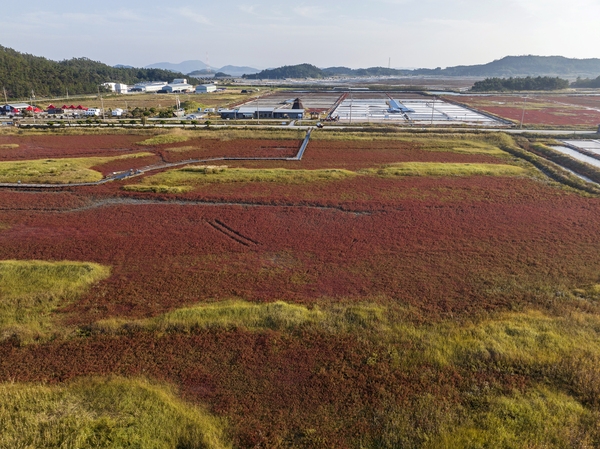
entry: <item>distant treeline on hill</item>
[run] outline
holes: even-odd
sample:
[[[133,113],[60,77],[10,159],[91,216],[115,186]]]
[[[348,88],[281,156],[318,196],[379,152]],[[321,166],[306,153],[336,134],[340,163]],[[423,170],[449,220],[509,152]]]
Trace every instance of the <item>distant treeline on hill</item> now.
[[[489,91],[534,91],[557,90],[564,89],[569,87],[569,81],[556,77],[540,77],[508,78],[488,78],[482,81],[475,82],[471,90],[476,92]]]
[[[600,76],[596,77],[598,78],[592,79],[583,79],[579,78],[574,82],[572,83],[572,87],[585,88],[600,88]]]
[[[322,69],[310,64],[302,64],[291,66],[284,66],[279,68],[264,70],[256,74],[248,75],[243,76],[247,79],[261,79],[265,80],[272,79],[299,78],[305,78],[320,79],[333,76],[353,76],[357,77],[368,76],[398,76],[407,75],[410,71],[376,67],[361,69],[353,69],[345,67],[333,67]]]
[[[374,67],[363,69],[353,69],[345,67],[332,67],[321,69],[313,65],[307,64],[288,66],[266,70],[256,74],[243,76],[248,79],[323,78],[334,76],[351,76],[355,77],[370,76],[419,76],[480,77],[534,77],[538,76],[551,77],[559,76],[573,78],[577,76],[586,77],[596,77],[600,72],[600,59],[577,59],[558,56],[541,56],[528,55],[524,56],[510,56],[485,64],[429,69],[423,68],[411,70],[380,67]]]
[[[37,97],[65,95],[67,88],[69,93],[73,95],[94,93],[98,91],[98,86],[107,82],[119,82],[127,84],[133,84],[145,81],[169,81],[175,78],[189,78],[182,74],[160,69],[117,68],[85,58],[76,58],[58,62],[35,56],[18,52],[12,49],[0,46],[0,96],[4,97],[1,89],[5,87],[8,98],[14,99],[30,97],[33,91]]]

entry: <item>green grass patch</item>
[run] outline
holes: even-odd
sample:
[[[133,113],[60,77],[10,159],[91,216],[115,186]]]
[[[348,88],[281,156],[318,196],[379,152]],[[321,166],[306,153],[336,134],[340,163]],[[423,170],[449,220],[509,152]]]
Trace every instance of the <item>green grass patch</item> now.
[[[573,313],[564,317],[554,317],[535,311],[512,313],[468,325],[459,326],[453,323],[445,322],[430,326],[416,326],[406,322],[398,322],[392,330],[399,342],[417,342],[418,352],[412,355],[422,361],[440,366],[458,365],[465,367],[482,367],[492,363],[519,367],[524,370],[542,366],[553,366],[564,358],[581,351],[600,356],[600,317],[594,314]]]
[[[180,133],[168,134],[164,134],[156,136],[150,138],[137,143],[138,145],[147,146],[163,145],[167,144],[184,142],[189,140],[193,137],[190,135],[179,132]]]
[[[408,176],[523,176],[528,174],[527,170],[521,167],[513,165],[499,164],[463,163],[444,163],[422,162],[404,162],[402,163],[391,164],[380,168],[362,170],[361,173],[377,175],[383,177]]]
[[[17,144],[0,144],[0,149],[14,149],[19,148],[19,145]]]
[[[584,445],[582,439],[587,439],[581,430],[592,415],[579,402],[563,393],[555,392],[545,387],[538,387],[524,393],[515,392],[513,395],[492,397],[483,403],[480,408],[469,416],[464,424],[456,428],[444,431],[441,436],[423,447],[444,449],[465,448],[490,448],[509,449],[532,448],[555,448],[592,447],[590,439]]]
[[[190,166],[175,170],[171,170],[145,178],[139,186],[194,187],[214,183],[235,183],[268,182],[287,184],[300,184],[314,182],[341,180],[358,175],[352,171],[337,169],[303,170],[293,170],[280,168],[268,169],[228,168],[224,166]],[[126,189],[133,190],[140,187],[126,185]]]
[[[182,402],[168,386],[154,384],[141,379],[92,379],[79,379],[67,385],[53,386],[21,384],[0,384],[0,448],[34,448],[38,449],[69,448],[87,449],[116,448],[172,449],[177,448],[202,449],[223,449],[232,447],[226,440],[224,423],[204,410]]]
[[[498,148],[494,134],[450,133],[422,132],[415,132],[411,133],[394,131],[383,131],[375,129],[367,132],[330,131],[313,133],[312,139],[317,140],[369,141],[388,141],[403,142],[417,144],[421,149],[431,151],[443,151],[464,153],[471,154],[486,154],[498,156],[506,156],[505,152]]]
[[[121,329],[130,329],[133,324],[139,328],[154,331],[176,330],[186,332],[196,328],[222,327],[227,328],[245,328],[251,330],[292,330],[298,328],[314,327],[321,330],[340,331],[354,329],[378,329],[386,325],[385,308],[373,304],[339,305],[322,308],[315,306],[311,308],[301,305],[291,304],[281,301],[263,304],[252,303],[241,300],[231,300],[214,303],[205,303],[186,308],[178,309],[158,317],[138,321],[134,323],[118,319],[106,320],[96,323],[93,330],[99,333],[119,333]]]
[[[23,183],[47,183],[51,184],[68,183],[93,182],[103,179],[100,172],[90,169],[90,167],[101,165],[116,160],[131,159],[144,157],[153,155],[150,153],[137,153],[135,154],[118,156],[116,157],[98,157],[51,159],[23,161],[16,161],[0,162],[0,182],[11,183],[15,183],[19,181]]]
[[[34,338],[41,337],[57,330],[52,320],[52,312],[70,302],[74,300],[92,284],[106,278],[110,275],[110,268],[94,263],[69,262],[17,261],[0,261],[0,341],[15,334],[19,336],[22,341],[28,341]]]
[[[128,191],[146,193],[171,194],[180,194],[185,193],[193,189],[193,187],[185,186],[177,186],[155,185],[128,185],[123,187],[123,190]]]
[[[175,147],[171,147],[166,150],[170,153],[178,153],[198,150],[201,148],[187,145],[189,146]]]

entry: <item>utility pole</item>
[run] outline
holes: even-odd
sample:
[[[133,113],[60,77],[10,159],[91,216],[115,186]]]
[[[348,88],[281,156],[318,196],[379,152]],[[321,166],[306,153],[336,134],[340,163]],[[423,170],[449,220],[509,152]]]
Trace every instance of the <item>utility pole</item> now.
[[[4,96],[5,100],[5,104],[8,104],[7,95],[5,87],[3,87]]]
[[[102,112],[103,120],[104,122],[105,120],[105,113],[104,108],[103,99],[100,93],[99,86],[98,87],[98,95],[101,101]]]
[[[349,121],[351,125],[352,123],[352,115],[353,103],[353,99],[352,92],[350,92],[350,110]]]
[[[260,107],[259,109],[260,93],[257,98],[257,118],[258,120],[257,124],[260,125]]]
[[[31,92],[32,93],[31,102],[33,104],[31,104],[33,119],[34,124],[36,123],[35,112],[35,106],[34,104],[35,100],[35,96],[33,88]]]
[[[522,116],[520,125],[520,129],[522,129],[524,120],[525,113],[525,109],[527,100],[527,97],[524,97],[523,108],[522,112]]]
[[[32,104],[31,104],[33,120],[34,124],[36,124],[35,117],[35,109],[33,105],[33,99],[30,96],[30,101]]]

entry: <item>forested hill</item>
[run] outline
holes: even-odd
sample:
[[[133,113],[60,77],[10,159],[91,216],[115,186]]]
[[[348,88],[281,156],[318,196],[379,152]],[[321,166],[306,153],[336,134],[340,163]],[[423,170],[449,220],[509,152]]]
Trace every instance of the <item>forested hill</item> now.
[[[315,66],[310,64],[298,64],[300,65],[289,66],[285,66],[274,69],[270,69],[264,70],[256,74],[244,75],[245,78],[250,79],[274,79],[297,78],[315,78],[319,79],[324,77],[324,74],[322,70]]]
[[[418,69],[411,72],[414,74],[456,76],[501,77],[520,76],[536,76],[595,77],[600,75],[600,59],[575,59],[558,56],[529,56],[509,56],[483,65],[461,66],[449,67],[445,69]]]
[[[375,67],[364,69],[352,69],[345,67],[333,67],[322,69],[310,64],[303,64],[266,70],[254,75],[245,75],[250,79],[321,78],[332,76],[400,76],[423,75],[434,76],[511,77],[554,77],[559,76],[573,79],[577,77],[590,78],[596,78],[600,73],[600,59],[572,59],[559,56],[533,56],[509,56],[486,64],[467,66],[458,66],[445,68],[429,69],[404,70]]]
[[[32,89],[37,97],[64,95],[67,89],[70,94],[83,94],[97,92],[100,84],[107,82],[119,82],[127,84],[133,84],[143,81],[170,81],[174,78],[189,78],[182,74],[160,69],[117,68],[85,58],[77,58],[57,62],[41,57],[21,53],[12,49],[0,46],[0,96],[3,96],[1,90],[4,86],[10,99],[25,98],[30,97]]]

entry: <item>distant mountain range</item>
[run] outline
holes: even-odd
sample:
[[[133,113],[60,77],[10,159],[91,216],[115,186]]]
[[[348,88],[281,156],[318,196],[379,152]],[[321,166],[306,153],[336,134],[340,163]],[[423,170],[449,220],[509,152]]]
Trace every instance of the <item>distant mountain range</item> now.
[[[369,76],[413,76],[417,75],[432,76],[471,77],[514,77],[537,76],[559,76],[574,79],[578,77],[587,77],[596,78],[600,73],[600,59],[575,59],[558,56],[529,56],[509,56],[486,64],[467,66],[458,66],[445,68],[404,70],[400,69],[390,69],[382,67],[375,67],[363,69],[353,69],[345,67],[332,67],[322,69],[310,64],[302,64],[265,70],[255,74],[247,74],[246,78],[253,79],[315,78],[325,78],[335,76],[352,76],[356,77]]]
[[[219,72],[226,73],[232,76],[241,76],[245,74],[251,75],[259,72],[259,70],[251,67],[237,66],[229,65],[219,68],[213,67],[208,65],[202,61],[198,60],[189,60],[176,64],[165,62],[155,63],[147,66],[144,68],[153,68],[166,70],[198,76],[200,76]]]

